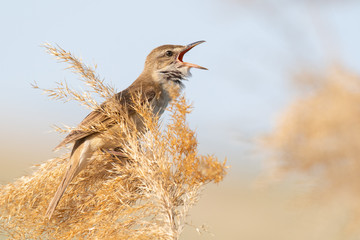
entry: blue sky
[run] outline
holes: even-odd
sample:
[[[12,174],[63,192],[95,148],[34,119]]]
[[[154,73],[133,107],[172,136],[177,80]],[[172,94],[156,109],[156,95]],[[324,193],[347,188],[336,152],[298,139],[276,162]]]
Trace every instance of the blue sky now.
[[[2,111],[0,140],[1,146],[0,165],[17,162],[38,163],[57,155],[50,151],[63,137],[51,132],[51,124],[65,124],[75,126],[89,111],[74,103],[63,103],[49,100],[38,91],[31,89],[30,83],[36,81],[44,88],[54,87],[56,81],[67,80],[72,87],[80,89],[81,83],[76,76],[64,70],[66,65],[58,63],[39,46],[45,42],[56,44],[82,58],[86,63],[98,65],[98,73],[119,90],[126,88],[141,72],[146,55],[155,47],[165,44],[186,44],[200,40],[208,41],[194,49],[184,58],[188,61],[207,67],[210,71],[192,70],[193,76],[186,84],[186,96],[193,102],[194,110],[189,119],[191,126],[196,129],[202,153],[212,153],[222,158],[227,157],[230,164],[237,168],[247,167],[258,169],[260,164],[251,153],[253,138],[270,131],[282,109],[287,106],[297,94],[290,81],[292,74],[305,68],[322,69],[329,65],[334,57],[352,70],[359,72],[360,52],[360,3],[355,1],[345,1],[326,4],[313,1],[237,1],[233,0],[221,1],[122,1],[36,1],[3,1],[0,5],[0,23],[1,27],[0,50],[1,54],[0,63],[1,74],[0,105]]]

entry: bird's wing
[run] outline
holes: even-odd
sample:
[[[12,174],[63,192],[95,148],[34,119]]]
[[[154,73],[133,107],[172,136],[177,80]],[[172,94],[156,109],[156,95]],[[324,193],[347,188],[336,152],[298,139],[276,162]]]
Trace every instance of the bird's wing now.
[[[99,109],[93,111],[85,117],[81,123],[79,124],[77,129],[72,130],[65,138],[55,149],[61,148],[67,144],[73,142],[91,135],[100,131],[98,128],[100,126],[107,128],[114,124],[116,122],[103,112],[103,110]],[[112,108],[112,111],[117,111],[121,113],[126,110],[130,116],[135,113],[131,107],[132,97],[129,90],[127,89],[123,91],[116,94],[115,97],[116,102],[115,106],[111,106],[111,104],[114,104],[113,101],[107,101],[100,105],[101,108],[105,108],[109,106]],[[157,93],[155,89],[150,87],[151,88],[147,88],[147,91],[142,93],[142,100],[150,102],[156,97]],[[126,106],[127,109],[118,109],[123,108]]]
[[[105,123],[110,122],[110,118],[108,117],[103,113],[99,110],[94,110],[84,118],[84,120],[79,124],[78,129],[75,129],[70,132],[64,139],[55,149],[61,148],[67,144],[78,140],[93,134],[98,131],[94,129],[92,130],[93,126],[94,126],[101,123],[105,125],[106,126],[107,124]],[[82,130],[82,129],[86,129],[87,130]]]

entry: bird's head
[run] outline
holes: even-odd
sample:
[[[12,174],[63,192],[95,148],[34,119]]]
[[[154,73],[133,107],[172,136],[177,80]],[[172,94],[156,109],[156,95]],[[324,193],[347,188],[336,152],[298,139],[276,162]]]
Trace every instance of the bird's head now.
[[[184,62],[183,59],[184,55],[190,50],[194,47],[206,41],[198,41],[185,46],[179,45],[164,45],[156,48],[148,55],[146,59],[144,71],[151,73],[154,79],[158,79],[163,81],[167,80],[174,81],[180,83],[180,81],[191,75],[190,74],[190,69],[195,68],[207,70],[208,69],[192,63]]]

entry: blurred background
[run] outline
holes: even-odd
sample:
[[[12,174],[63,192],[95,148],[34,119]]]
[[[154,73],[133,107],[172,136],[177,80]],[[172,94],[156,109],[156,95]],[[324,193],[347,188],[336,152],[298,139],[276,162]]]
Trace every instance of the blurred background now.
[[[0,183],[5,184],[31,172],[31,166],[60,155],[51,151],[63,138],[51,129],[52,124],[76,126],[90,110],[71,102],[66,104],[50,100],[39,91],[31,88],[30,84],[35,81],[43,88],[56,87],[55,82],[66,79],[70,86],[80,90],[82,86],[77,76],[65,70],[66,65],[58,63],[39,46],[46,42],[56,44],[82,58],[87,64],[97,64],[99,75],[119,90],[128,87],[141,72],[146,55],[155,47],[165,44],[186,44],[201,40],[208,41],[187,53],[185,60],[209,68],[209,71],[192,70],[193,76],[186,84],[185,94],[195,108],[189,117],[190,126],[197,131],[200,152],[212,154],[227,160],[231,167],[225,180],[221,184],[208,186],[198,204],[190,213],[189,224],[183,235],[183,239],[327,239],[359,239],[360,209],[359,203],[360,191],[360,122],[360,2],[348,0],[337,1],[309,0],[249,0],[149,1],[63,1],[57,3],[43,0],[15,1],[0,2],[0,23],[1,27],[0,52],[1,85],[0,92],[1,123],[0,128]],[[196,227],[203,233],[198,235]]]

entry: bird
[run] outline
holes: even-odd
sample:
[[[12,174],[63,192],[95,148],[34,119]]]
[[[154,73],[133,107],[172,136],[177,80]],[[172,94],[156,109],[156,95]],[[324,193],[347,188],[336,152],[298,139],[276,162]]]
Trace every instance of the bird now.
[[[183,57],[190,49],[206,41],[198,41],[187,45],[163,45],[153,49],[146,58],[143,71],[139,76],[129,87],[122,91],[117,93],[111,98],[102,103],[99,108],[92,111],[80,123],[77,128],[71,131],[55,149],[61,148],[68,144],[73,143],[72,151],[70,155],[67,169],[62,180],[48,206],[45,216],[50,220],[66,189],[71,182],[84,168],[90,164],[95,152],[99,149],[106,149],[115,148],[118,143],[105,138],[103,132],[96,129],[99,124],[105,127],[103,131],[109,131],[109,129],[116,127],[116,123],[106,114],[101,110],[113,105],[112,110],[121,114],[127,111],[129,119],[134,120],[138,126],[141,121],[136,121],[140,116],[131,106],[131,102],[135,95],[139,95],[140,101],[149,104],[153,112],[156,116],[160,116],[165,110],[168,104],[174,99],[179,96],[184,86],[183,81],[191,76],[190,69],[195,68],[207,70],[207,68],[191,63],[183,62]],[[135,130],[140,131],[145,131],[140,126]]]

